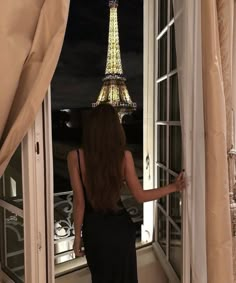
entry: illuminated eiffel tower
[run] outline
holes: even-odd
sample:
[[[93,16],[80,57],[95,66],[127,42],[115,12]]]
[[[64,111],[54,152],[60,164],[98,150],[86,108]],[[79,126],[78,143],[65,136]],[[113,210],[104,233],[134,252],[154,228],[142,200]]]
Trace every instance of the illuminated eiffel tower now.
[[[121,122],[124,115],[132,113],[136,108],[136,103],[132,102],[130,97],[125,83],[126,79],[123,74],[120,51],[119,39],[118,22],[117,14],[118,0],[110,0],[109,3],[110,10],[109,33],[108,43],[107,60],[106,65],[105,76],[103,80],[103,85],[101,89],[100,93],[96,102],[91,105],[95,107],[101,103],[109,103],[117,109]]]

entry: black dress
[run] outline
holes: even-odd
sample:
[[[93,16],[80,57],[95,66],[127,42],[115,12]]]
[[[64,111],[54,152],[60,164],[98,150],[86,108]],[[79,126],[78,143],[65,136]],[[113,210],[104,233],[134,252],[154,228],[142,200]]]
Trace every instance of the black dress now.
[[[128,213],[123,206],[121,201],[119,201],[120,210],[118,212],[104,213],[95,212],[87,199],[85,186],[84,186],[80,168],[80,161],[79,152],[78,150],[79,170],[84,193],[85,205],[85,211],[82,232],[85,251],[85,254],[92,278],[92,283],[138,283],[137,274],[137,268],[135,243],[136,239],[135,232],[135,227]]]

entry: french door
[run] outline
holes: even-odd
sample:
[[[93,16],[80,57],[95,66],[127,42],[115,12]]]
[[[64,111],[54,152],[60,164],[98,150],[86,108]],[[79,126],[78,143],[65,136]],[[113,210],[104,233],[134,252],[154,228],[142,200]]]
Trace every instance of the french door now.
[[[175,39],[175,20],[173,8],[173,0],[149,0],[144,2],[144,167],[144,188],[156,188],[164,186],[173,181],[182,168],[181,137],[180,106],[179,104],[178,81],[178,72],[176,56]],[[144,205],[144,214],[143,239],[153,239],[153,247],[170,281],[177,283],[183,281],[189,282],[188,275],[190,272],[189,259],[188,261],[189,254],[185,247],[188,239],[186,215],[184,208],[185,200],[181,194],[176,192],[153,203],[148,203]]]
[[[0,180],[0,221],[1,256],[1,278],[3,282],[36,283],[48,282],[47,278],[46,241],[46,229],[45,222],[46,216],[45,193],[45,184],[44,177],[45,173],[44,162],[43,123],[43,112],[41,108],[33,125],[15,152],[4,174]]]

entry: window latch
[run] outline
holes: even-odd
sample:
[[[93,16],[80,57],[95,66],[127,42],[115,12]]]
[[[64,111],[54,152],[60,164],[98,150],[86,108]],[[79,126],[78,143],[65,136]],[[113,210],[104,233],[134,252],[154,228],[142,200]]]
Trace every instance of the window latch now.
[[[149,154],[147,154],[146,159],[146,171],[148,169],[150,165],[150,161]]]
[[[40,151],[39,142],[36,142],[35,149],[36,152],[39,156]]]
[[[150,181],[151,178],[150,171],[150,159],[149,154],[147,154],[146,159],[146,170],[148,170],[149,168],[149,174],[148,177]]]

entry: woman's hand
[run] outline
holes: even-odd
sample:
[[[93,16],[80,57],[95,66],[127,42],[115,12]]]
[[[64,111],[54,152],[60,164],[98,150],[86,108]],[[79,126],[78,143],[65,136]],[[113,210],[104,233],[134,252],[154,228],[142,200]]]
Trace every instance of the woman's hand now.
[[[182,190],[186,189],[186,179],[184,175],[184,171],[182,171],[177,177],[174,183],[173,182],[174,187],[175,185],[176,191],[184,191]]]
[[[76,257],[79,257],[84,256],[84,252],[81,250],[82,242],[82,238],[80,237],[75,237],[73,247],[74,252]]]

